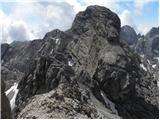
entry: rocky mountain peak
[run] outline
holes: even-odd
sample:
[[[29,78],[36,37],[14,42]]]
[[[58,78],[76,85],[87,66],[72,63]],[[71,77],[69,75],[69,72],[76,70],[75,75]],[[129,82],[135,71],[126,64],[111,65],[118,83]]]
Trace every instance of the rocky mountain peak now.
[[[5,63],[3,67],[5,75],[9,71],[14,71],[11,68],[15,70],[20,71],[17,82],[19,82],[17,90],[19,90],[16,100],[17,110],[16,115],[17,113],[18,118],[42,118],[45,116],[48,118],[78,118],[121,118],[119,117],[128,118],[158,118],[158,101],[157,95],[158,88],[156,83],[148,73],[147,75],[147,70],[140,60],[138,55],[132,52],[126,44],[126,46],[119,42],[120,28],[120,20],[118,16],[107,8],[95,5],[87,7],[85,11],[78,13],[70,29],[64,32],[56,29],[46,34],[42,40],[38,40],[30,41],[26,46],[25,43],[22,47],[14,48],[4,55],[10,64]],[[2,75],[2,79],[6,79],[6,77]],[[12,76],[8,79],[14,78]],[[21,80],[19,76],[22,76]],[[41,115],[43,112],[43,117]]]
[[[63,34],[63,32],[58,29],[55,29],[51,31],[46,34],[43,39],[47,38],[48,37],[55,37],[55,36]]]
[[[151,28],[151,29],[146,35],[146,36],[149,35],[151,37],[156,34],[159,34],[159,27],[155,27]]]
[[[136,32],[131,26],[127,25],[123,26],[122,25],[120,36],[121,41],[125,42],[129,45],[133,45],[133,46],[137,43],[138,39]]]
[[[80,34],[84,33],[89,31],[93,33],[93,32],[104,38],[105,38],[109,41],[111,41],[118,40],[119,36],[120,28],[120,20],[118,16],[114,13],[108,9],[104,7],[102,7],[95,5],[96,6],[91,6],[87,7],[85,11],[81,12],[79,12],[76,16],[74,21],[73,22],[71,29],[72,32],[79,35]]]
[[[146,43],[145,45],[146,49],[146,52],[145,53],[148,57],[150,59],[155,57],[156,59],[159,55],[159,27],[155,28],[157,27],[154,27],[146,34],[144,39]]]

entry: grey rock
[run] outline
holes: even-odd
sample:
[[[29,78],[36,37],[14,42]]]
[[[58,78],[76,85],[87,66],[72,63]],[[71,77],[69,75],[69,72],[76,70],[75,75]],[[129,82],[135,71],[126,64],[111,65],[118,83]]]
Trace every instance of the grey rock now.
[[[18,85],[19,92],[16,99],[17,109],[17,118],[41,118],[39,115],[42,113],[44,114],[43,118],[99,118],[100,115],[103,118],[158,118],[158,97],[159,95],[157,91],[158,87],[154,80],[152,80],[152,74],[151,74],[148,66],[146,72],[142,66],[142,62],[140,56],[133,52],[128,45],[124,44],[119,40],[120,34],[120,20],[117,15],[105,7],[97,6],[88,6],[86,10],[77,14],[71,28],[64,32],[56,29],[46,34],[42,40],[37,40],[31,41],[24,45],[20,45],[22,49],[21,52],[17,52],[10,54],[16,49],[18,50],[15,44],[10,51],[9,57],[5,58],[4,66],[13,67],[24,74]],[[42,105],[38,105],[39,101],[41,103],[45,100],[44,104],[56,106],[62,107],[57,109],[49,109]],[[57,90],[62,92],[52,98],[44,97],[53,94],[50,91],[56,92]],[[72,113],[65,112],[65,106],[69,107],[73,105],[69,110]],[[47,113],[48,109],[54,115],[52,116]],[[33,114],[39,109],[40,107],[40,113]],[[56,100],[57,103],[50,102],[50,100]],[[72,100],[69,102],[65,101],[66,98]],[[19,62],[19,67],[15,64]],[[31,110],[30,113],[26,111]]]
[[[154,57],[158,57],[159,55],[159,27],[155,28],[152,28],[145,36],[146,45],[146,49],[145,54],[149,57],[153,58]]]
[[[138,37],[134,29],[131,27],[127,25],[123,26],[121,28],[120,36],[120,40],[125,42],[130,46],[135,46],[137,44],[138,38]]]
[[[12,117],[10,105],[9,101],[5,94],[5,84],[3,80],[1,80],[1,118],[4,119],[11,119]]]
[[[98,113],[96,109],[87,98],[85,98],[89,101],[85,102],[78,98],[84,97],[86,97],[81,94],[77,94],[77,92],[79,88],[77,87],[75,83],[74,86],[70,87],[63,84],[59,84],[59,86],[53,90],[47,93],[39,95],[36,95],[30,99],[29,103],[26,106],[21,112],[18,116],[18,118],[31,118],[44,119],[49,118],[47,119],[54,118],[66,118],[70,119],[83,118],[103,118],[103,116],[99,113]],[[71,90],[73,95],[74,93],[74,96],[70,97],[67,92],[68,90],[70,95],[71,94],[70,92]],[[74,90],[76,90],[77,88],[77,91]]]

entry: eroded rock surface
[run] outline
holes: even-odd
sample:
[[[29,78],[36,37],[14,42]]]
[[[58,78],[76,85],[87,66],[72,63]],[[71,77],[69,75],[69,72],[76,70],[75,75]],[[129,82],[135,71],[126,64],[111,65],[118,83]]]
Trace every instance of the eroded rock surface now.
[[[18,85],[19,92],[16,99],[17,109],[17,117],[20,118],[121,118],[158,118],[158,85],[153,81],[149,71],[145,71],[143,67],[141,67],[142,62],[139,56],[131,51],[129,47],[119,41],[120,31],[120,20],[117,15],[105,7],[97,6],[88,6],[86,10],[77,14],[71,28],[64,32],[58,30],[54,30],[46,34],[42,40],[37,40],[29,42],[22,47],[22,51],[8,61],[18,56],[13,65],[20,60],[26,61],[26,56],[28,61],[27,67],[24,63],[18,63],[22,66],[24,66],[22,70],[17,67],[16,68],[24,74]],[[43,114],[42,117],[38,115]],[[40,108],[39,112],[36,111]]]

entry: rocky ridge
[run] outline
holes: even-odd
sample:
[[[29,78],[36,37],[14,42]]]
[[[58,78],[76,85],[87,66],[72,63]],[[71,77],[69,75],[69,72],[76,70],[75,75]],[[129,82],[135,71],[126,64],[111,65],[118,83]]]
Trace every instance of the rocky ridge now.
[[[127,43],[129,46],[134,48],[137,43],[138,39],[138,36],[135,30],[133,30],[135,29],[131,27],[128,25],[124,25],[126,26],[122,26],[121,29],[120,36],[120,40]]]
[[[120,38],[121,42],[123,42],[129,46],[133,52],[134,52],[140,56],[141,62],[140,67],[141,67],[146,71],[147,71],[148,76],[150,76],[157,84],[158,86],[159,76],[158,78],[159,70],[159,36],[159,27],[153,27],[146,35],[136,34],[135,30],[131,27],[127,25],[126,25],[121,28]],[[133,39],[130,39],[131,38]],[[134,41],[136,42],[133,42]]]
[[[154,64],[158,62],[157,58],[159,57],[159,27],[153,27],[146,35],[136,34],[135,30],[131,27],[127,25],[121,27],[120,38],[121,41],[124,42],[129,45],[131,49],[139,54],[144,56],[151,61],[151,64]]]
[[[9,51],[5,53],[1,59],[4,61],[2,65],[9,69],[13,68],[20,72],[21,80],[15,79],[20,82],[18,86],[19,92],[16,99],[17,109],[17,118],[121,118],[158,118],[158,87],[147,70],[146,72],[141,66],[142,62],[138,54],[133,53],[127,45],[123,44],[119,41],[120,33],[120,20],[117,15],[105,7],[95,6],[89,6],[86,10],[77,14],[71,28],[64,32],[58,30],[54,30],[46,34],[42,40],[34,40],[17,46],[15,45],[10,45]],[[37,111],[37,105],[40,109],[40,113],[35,114],[34,111]],[[38,116],[43,113],[45,116]]]

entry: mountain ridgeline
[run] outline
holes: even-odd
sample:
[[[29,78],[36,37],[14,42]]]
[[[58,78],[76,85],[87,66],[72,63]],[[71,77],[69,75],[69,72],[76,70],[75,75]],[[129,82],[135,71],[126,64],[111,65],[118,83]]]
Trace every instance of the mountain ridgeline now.
[[[142,57],[130,48],[129,45],[138,43],[138,39],[136,33],[124,34],[123,39],[128,41],[131,40],[128,45],[121,42],[122,34],[120,19],[115,13],[104,7],[95,5],[87,7],[85,11],[79,12],[76,16],[70,29],[64,32],[56,29],[46,34],[43,39],[23,42],[14,42],[10,44],[1,44],[2,78],[5,82],[7,87],[5,88],[10,88],[14,82],[18,82],[18,94],[16,98],[16,106],[14,110],[14,116],[17,118],[93,118],[159,118],[159,105],[158,100],[159,96],[158,89],[158,79],[153,72],[154,71],[153,67],[143,60]],[[154,38],[154,31],[151,35],[146,35],[146,39]],[[152,45],[148,45],[148,47],[153,46],[153,44],[157,45],[157,38]],[[154,50],[150,50],[155,52],[155,56],[159,47]],[[127,37],[129,35],[132,37]]]
[[[159,57],[159,27],[154,27],[145,35],[138,34],[138,36],[135,31],[132,27],[131,27],[127,25],[123,26],[122,25],[120,36],[120,40],[126,43],[130,46],[130,48],[136,52],[141,55],[143,55],[148,59],[152,61],[158,62],[157,58]]]

